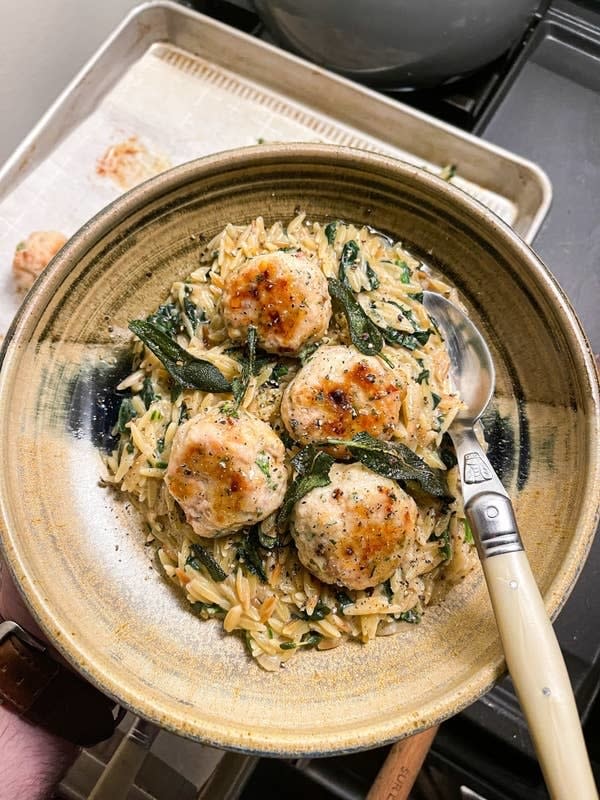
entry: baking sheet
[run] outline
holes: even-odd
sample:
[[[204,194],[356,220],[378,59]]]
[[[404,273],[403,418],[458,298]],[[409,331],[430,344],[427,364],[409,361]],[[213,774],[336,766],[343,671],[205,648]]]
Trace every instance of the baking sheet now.
[[[110,146],[133,139],[164,163],[172,166],[218,151],[265,141],[321,141],[357,147],[390,155],[438,173],[449,162],[457,163],[459,173],[452,182],[482,202],[527,238],[532,237],[547,210],[552,192],[544,173],[534,165],[417,112],[199,14],[168,2],[153,2],[137,8],[127,18],[45,116],[0,172],[0,331],[6,330],[21,300],[14,290],[10,267],[17,244],[33,230],[58,230],[69,237],[89,218],[123,191],[123,186],[98,171],[98,161]]]

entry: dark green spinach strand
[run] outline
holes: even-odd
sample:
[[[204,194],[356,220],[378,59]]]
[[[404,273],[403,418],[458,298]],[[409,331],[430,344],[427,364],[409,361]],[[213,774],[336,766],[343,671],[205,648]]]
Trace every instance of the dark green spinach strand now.
[[[243,536],[237,546],[236,556],[239,561],[243,561],[248,571],[257,576],[262,583],[267,583],[267,577],[265,573],[262,559],[258,551],[258,547],[260,543],[258,532],[258,526],[254,526],[246,536]]]
[[[339,282],[349,290],[350,286],[348,276],[348,269],[355,265],[357,261],[359,253],[359,245],[353,240],[344,243],[339,263],[338,276]]]
[[[131,398],[127,397],[122,400],[119,408],[117,426],[120,433],[124,433],[128,431],[127,427],[127,423],[136,417],[137,415],[132,403]]]
[[[371,291],[376,289],[379,287],[380,283],[379,279],[376,273],[371,266],[367,262],[366,267],[366,272],[367,278],[369,282],[369,287]]]
[[[235,401],[239,407],[247,391],[251,377],[255,374],[256,364],[257,330],[255,326],[250,325],[248,328],[247,339],[247,357],[242,361],[241,372],[240,376],[233,379],[232,384],[232,389]]]
[[[335,242],[337,228],[338,222],[336,221],[332,221],[325,226],[324,231],[326,237],[329,245],[333,246]]]

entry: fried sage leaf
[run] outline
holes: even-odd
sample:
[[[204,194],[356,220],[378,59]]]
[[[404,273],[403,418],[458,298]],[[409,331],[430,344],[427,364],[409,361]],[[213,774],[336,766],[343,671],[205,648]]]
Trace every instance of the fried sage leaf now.
[[[130,329],[154,354],[162,363],[176,383],[189,388],[196,388],[203,391],[219,393],[232,391],[231,385],[225,377],[213,364],[193,356],[181,347],[157,325],[147,320],[134,320],[129,323]]]
[[[240,376],[233,379],[232,384],[232,389],[235,401],[239,407],[247,391],[251,377],[255,374],[256,364],[257,330],[255,326],[250,325],[248,328],[247,339],[247,357],[242,361],[241,372]]]
[[[326,486],[330,484],[329,472],[334,462],[333,458],[322,451],[318,451],[313,445],[308,445],[299,452],[292,462],[298,474],[287,489],[282,505],[279,510],[277,518],[278,527],[283,528],[288,522],[295,504],[303,497],[314,488]]]
[[[291,463],[298,476],[304,476],[310,473],[312,467],[318,454],[320,452],[315,445],[306,445],[291,459]]]
[[[453,499],[449,492],[443,472],[430,467],[417,455],[409,448],[401,443],[382,441],[373,437],[368,432],[363,432],[356,435],[351,440],[329,439],[328,444],[346,446],[354,457],[370,469],[385,477],[402,482],[406,487],[407,491],[411,492],[413,482],[417,484],[424,493],[449,502]]]
[[[343,313],[346,318],[352,342],[358,351],[366,355],[375,355],[381,351],[384,341],[381,331],[367,315],[356,299],[352,291],[334,278],[328,278],[329,291],[334,310]]]

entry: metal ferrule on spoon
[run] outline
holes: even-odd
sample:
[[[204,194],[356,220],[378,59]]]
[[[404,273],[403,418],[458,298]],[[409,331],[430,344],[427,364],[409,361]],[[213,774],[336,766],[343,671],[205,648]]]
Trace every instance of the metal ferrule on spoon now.
[[[466,407],[449,429],[455,448],[460,472],[465,513],[473,532],[492,603],[509,671],[528,725],[549,792],[553,800],[594,800],[598,798],[569,678],[561,651],[523,547],[511,502],[472,429],[492,397],[494,385],[493,362],[486,344],[476,328],[461,310],[440,295],[425,292],[424,304],[444,335],[452,363],[453,379]]]

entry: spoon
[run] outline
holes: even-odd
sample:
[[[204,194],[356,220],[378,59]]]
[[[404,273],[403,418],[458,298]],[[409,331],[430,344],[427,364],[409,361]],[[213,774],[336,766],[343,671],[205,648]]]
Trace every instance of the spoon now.
[[[494,365],[488,347],[476,327],[459,308],[439,294],[424,291],[424,306],[443,334],[450,357],[452,381],[465,405],[448,430],[455,448],[460,472],[465,512],[473,533],[492,603],[508,667],[523,711],[526,718],[548,790],[553,800],[594,800],[598,798],[569,678],[559,646],[523,547],[510,499],[476,438],[473,428],[492,398],[495,381]]]

